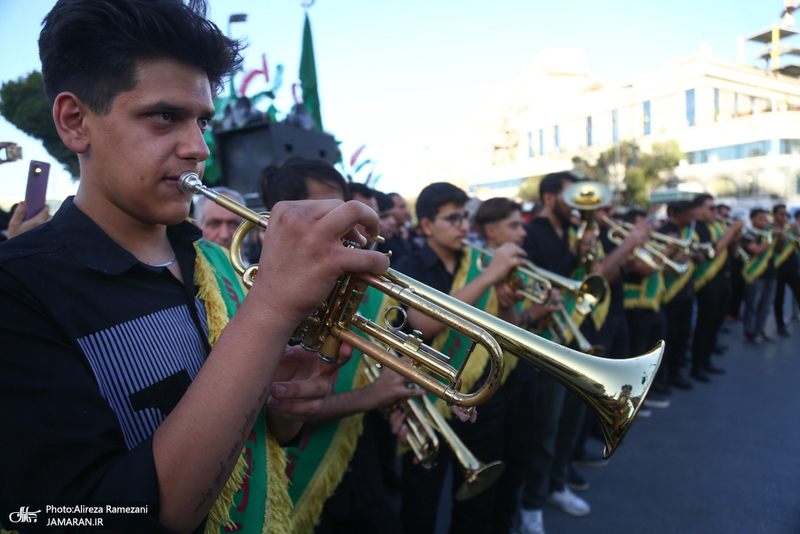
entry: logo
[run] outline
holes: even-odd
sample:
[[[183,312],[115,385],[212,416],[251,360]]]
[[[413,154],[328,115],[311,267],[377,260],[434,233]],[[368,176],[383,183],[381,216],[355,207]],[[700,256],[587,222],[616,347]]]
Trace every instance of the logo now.
[[[29,511],[29,507],[21,507],[19,512],[13,512],[9,514],[9,518],[12,523],[33,523],[37,522],[37,514],[41,512],[41,510],[35,511],[33,512]]]

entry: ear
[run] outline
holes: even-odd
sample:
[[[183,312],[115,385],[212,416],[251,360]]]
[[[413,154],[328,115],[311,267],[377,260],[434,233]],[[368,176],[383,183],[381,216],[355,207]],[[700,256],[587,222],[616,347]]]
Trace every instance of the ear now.
[[[84,103],[73,93],[65,92],[58,95],[53,106],[53,115],[55,124],[60,137],[69,149],[78,154],[84,154],[90,147],[86,125],[86,118],[90,112]]]
[[[429,237],[433,235],[433,221],[426,217],[420,220],[420,226],[425,236]]]
[[[497,229],[495,223],[488,223],[483,226],[483,231],[487,240],[494,240],[497,233]]]

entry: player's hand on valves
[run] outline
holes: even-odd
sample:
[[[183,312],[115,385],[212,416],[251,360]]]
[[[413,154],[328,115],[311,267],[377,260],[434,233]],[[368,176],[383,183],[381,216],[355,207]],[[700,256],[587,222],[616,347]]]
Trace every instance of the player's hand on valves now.
[[[367,239],[356,230],[356,225],[361,224],[370,235],[379,234],[379,219],[377,214],[365,204],[354,201],[345,203],[339,200],[280,202],[272,210],[268,226],[264,234],[263,248],[259,263],[259,273],[249,295],[257,300],[271,319],[283,319],[294,327],[309,316],[325,300],[339,277],[346,272],[354,273],[367,272],[382,274],[389,266],[389,259],[380,252],[342,246],[342,239],[353,241],[363,246]]]
[[[489,265],[484,272],[489,273],[492,278],[492,283],[495,284],[504,280],[513,269],[525,264],[525,259],[526,253],[522,248],[513,243],[509,242],[502,245],[494,250],[493,256]]]

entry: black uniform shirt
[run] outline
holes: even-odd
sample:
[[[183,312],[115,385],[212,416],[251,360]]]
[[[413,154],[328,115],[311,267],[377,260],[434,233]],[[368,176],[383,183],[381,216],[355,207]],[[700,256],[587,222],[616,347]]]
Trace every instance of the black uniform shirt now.
[[[609,314],[624,314],[624,276],[622,272],[616,279],[616,280],[610,283],[609,287],[611,294],[609,306]],[[618,245],[612,242],[607,235],[608,231],[601,231],[599,238],[603,246],[604,253],[607,256],[616,249]]]
[[[678,293],[673,298],[673,300],[679,300],[693,298],[694,292],[694,285],[691,278]],[[677,236],[679,239],[682,235],[682,229],[680,228],[672,222],[668,222],[656,231],[664,234]],[[670,271],[666,270],[665,272],[671,277]],[[705,229],[705,225],[694,225],[697,227],[703,226]]]
[[[529,260],[538,266],[562,276],[570,277],[577,266],[578,259],[569,246],[569,230],[571,226],[568,222],[562,225],[563,236],[559,237],[549,220],[544,217],[536,217],[524,226],[527,233],[523,246]]]
[[[149,504],[150,532],[167,532],[155,522],[159,511],[159,490],[152,449],[152,434],[180,399],[210,352],[204,305],[197,297],[193,281],[195,250],[191,243],[202,235],[199,229],[186,222],[166,229],[181,269],[183,284],[165,268],[147,267],[115,242],[69,200],[65,201],[51,221],[0,245],[0,308],[7,312],[0,326],[0,391],[0,427],[5,435],[0,444],[0,508],[22,499],[67,503],[134,503]],[[11,510],[1,509],[0,517],[7,517]]]

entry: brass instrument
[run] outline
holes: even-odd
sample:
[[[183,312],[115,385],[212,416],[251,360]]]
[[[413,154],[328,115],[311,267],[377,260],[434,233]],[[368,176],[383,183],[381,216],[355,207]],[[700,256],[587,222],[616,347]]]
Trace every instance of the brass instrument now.
[[[663,266],[655,262],[653,257],[657,257],[665,265],[678,274],[684,274],[691,266],[687,263],[677,263],[670,258],[657,246],[648,242],[644,242],[641,246],[637,246],[633,252],[636,257],[654,271],[663,271]],[[621,245],[625,237],[629,236],[629,230],[636,227],[628,223],[620,223],[609,217],[604,217],[604,221],[609,227],[607,238],[617,245]],[[649,252],[652,256],[641,253],[642,250]]]
[[[550,292],[554,286],[575,297],[575,307],[581,315],[588,315],[604,297],[609,290],[607,281],[601,276],[592,272],[581,281],[573,280],[542,268],[527,260],[524,265],[518,267],[510,274],[508,282],[511,287],[519,292],[526,298],[537,304],[546,304],[550,299]],[[484,257],[492,258],[494,254],[493,249],[483,249],[464,240],[464,246],[474,249],[479,255],[476,262],[480,271],[485,269]],[[546,293],[540,291],[536,286],[537,284],[545,288]]]
[[[439,450],[439,441],[436,433],[418,403],[409,398],[399,403],[397,407],[393,406],[383,412],[386,417],[395,409],[400,409],[406,413],[409,430],[407,437],[408,443],[422,467],[431,468]],[[362,356],[366,364],[365,369],[365,374],[370,384],[374,383],[380,374],[379,370],[364,353]]]
[[[697,221],[693,221],[689,233],[689,237],[683,240],[655,231],[649,233],[651,239],[658,241],[667,245],[674,245],[685,254],[694,257],[701,253],[708,259],[713,259],[716,253],[713,244],[694,241],[694,229]],[[623,223],[627,226],[629,223]]]
[[[607,281],[599,274],[591,273],[581,281],[573,280],[537,266],[528,260],[525,265],[518,267],[510,273],[508,284],[525,298],[536,304],[547,304],[550,300],[550,292],[554,285],[575,297],[575,309],[582,315],[588,315],[603,298],[609,290]],[[570,316],[563,310],[558,310],[551,313],[548,319],[548,328],[560,345],[567,345],[566,329],[571,333],[581,352],[601,357],[606,353],[601,345],[593,345],[588,342]],[[465,240],[464,245],[475,250],[479,255],[476,262],[480,271],[485,270],[484,257],[492,258],[495,252],[491,249],[483,249]],[[547,293],[541,293],[536,284],[546,287]]]
[[[751,227],[743,226],[742,231],[743,233],[747,233],[755,237],[760,237],[770,244],[772,243],[773,236],[772,232]],[[729,227],[737,221],[731,218],[722,217],[718,217],[717,221],[718,220],[724,224]]]
[[[439,442],[434,429],[438,430],[453,452],[463,470],[465,479],[456,494],[456,501],[464,501],[476,496],[494,483],[503,473],[505,466],[500,460],[486,465],[476,458],[452,429],[449,424],[427,397],[423,396],[419,399],[409,398],[401,404],[400,409],[406,411],[409,428],[407,439],[416,457],[424,467],[429,468],[436,456]],[[367,356],[362,355],[367,364],[365,371],[369,380],[373,382],[380,372]],[[418,386],[409,383],[412,388]],[[411,418],[409,411],[414,414]]]
[[[551,313],[548,319],[548,328],[553,335],[555,340],[561,345],[567,346],[567,330],[571,333],[573,338],[578,346],[580,352],[599,357],[605,357],[605,348],[599,344],[593,345],[587,340],[575,323],[569,313],[562,309]]]
[[[369,273],[346,274],[340,279],[329,297],[312,316],[299,327],[296,333],[303,338],[303,346],[332,359],[336,357],[341,343],[346,343],[451,404],[473,407],[488,399],[499,385],[503,372],[503,357],[501,347],[554,378],[583,399],[595,412],[601,424],[606,442],[605,457],[611,456],[629,429],[651,385],[664,351],[663,339],[650,351],[641,356],[624,360],[608,360],[594,357],[558,345],[503,321],[388,268],[382,276]],[[458,392],[459,376],[469,356],[458,370],[447,364],[447,357],[422,343],[421,333],[404,334],[398,331],[387,330],[355,313],[368,284],[406,306],[420,310],[451,329],[472,339],[472,346],[479,342],[489,351],[490,367],[488,380],[472,395]],[[233,236],[231,251],[232,266],[251,284],[258,266],[242,269],[241,246],[245,236],[255,225],[267,227],[269,215],[256,213],[203,186],[197,174],[188,172],[181,175],[179,182],[182,192],[201,194],[246,219]],[[352,331],[352,326],[414,361],[413,366]],[[446,384],[430,376],[431,372],[445,380]]]
[[[576,209],[581,213],[582,221],[576,235],[577,241],[581,242],[586,231],[592,230],[599,235],[599,229],[596,219],[595,211],[607,205],[611,202],[613,195],[609,187],[599,182],[584,181],[574,183],[563,190],[562,197],[565,203],[572,208]],[[581,257],[581,262],[585,268],[586,272],[591,272],[593,263],[596,259],[596,253],[591,252]]]

